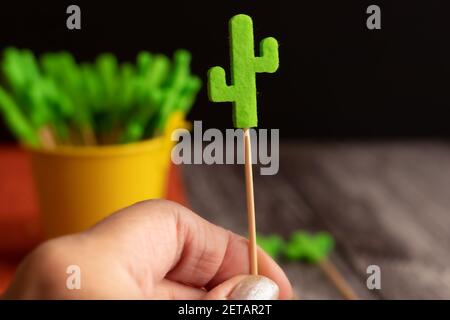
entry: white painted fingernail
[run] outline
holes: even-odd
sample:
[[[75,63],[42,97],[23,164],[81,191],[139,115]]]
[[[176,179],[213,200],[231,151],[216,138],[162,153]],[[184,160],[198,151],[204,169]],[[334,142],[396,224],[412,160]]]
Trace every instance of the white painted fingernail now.
[[[232,292],[229,297],[230,300],[273,300],[278,299],[279,293],[279,289],[276,283],[266,277],[262,276],[248,276],[238,284]]]

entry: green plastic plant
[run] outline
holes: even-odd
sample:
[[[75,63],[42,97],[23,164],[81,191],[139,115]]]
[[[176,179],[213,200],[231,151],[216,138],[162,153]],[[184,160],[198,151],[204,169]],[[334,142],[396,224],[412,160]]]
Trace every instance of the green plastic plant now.
[[[233,120],[235,128],[248,128],[257,126],[257,114],[256,83],[255,74],[264,72],[273,73],[278,69],[279,62],[278,55],[278,44],[275,38],[269,37],[262,40],[260,44],[260,57],[254,57],[254,50],[253,27],[251,18],[243,14],[239,14],[231,18],[229,24],[231,59],[231,79],[232,85],[228,86],[226,82],[225,71],[222,67],[212,67],[208,73],[208,92],[210,100],[214,102],[233,102]]]
[[[323,232],[318,233],[314,235],[303,231],[297,231],[292,234],[284,249],[284,257],[289,260],[304,260],[313,263],[319,262],[328,256],[334,247],[334,241],[330,234]]]
[[[119,63],[114,55],[109,53],[102,54],[92,63],[77,63],[72,55],[67,52],[51,53],[43,54],[38,61],[31,51],[6,48],[1,63],[0,110],[7,124],[14,135],[25,144],[36,146],[40,144],[38,132],[44,128],[50,129],[60,144],[126,143],[148,138],[162,133],[171,114],[178,112],[185,114],[189,111],[201,86],[201,80],[190,72],[190,53],[184,49],[175,52],[173,61],[164,55],[142,52],[138,54],[136,64],[126,63]]]
[[[278,235],[273,235],[265,236],[257,235],[257,244],[267,253],[272,257],[275,259],[279,258],[281,256],[283,249],[285,245],[283,238]]]
[[[274,258],[283,258],[290,261],[306,261],[312,263],[317,263],[323,260],[330,254],[334,247],[334,241],[331,235],[325,232],[321,232],[313,234],[303,231],[296,231],[291,235],[289,240],[286,243],[279,235],[264,236],[258,235],[257,240],[258,245],[270,255]]]
[[[0,109],[4,115],[4,117],[10,128],[13,134],[25,143],[32,146],[38,146],[39,142],[33,128],[13,99],[0,87]]]

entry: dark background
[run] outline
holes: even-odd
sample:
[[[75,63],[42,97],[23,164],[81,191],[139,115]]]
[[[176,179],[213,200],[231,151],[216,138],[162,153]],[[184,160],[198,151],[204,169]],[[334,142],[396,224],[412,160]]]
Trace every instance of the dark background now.
[[[261,127],[279,128],[282,138],[364,138],[450,137],[450,94],[450,26],[448,1],[347,1],[326,0],[308,1],[218,1],[73,1],[69,2],[61,1],[2,1],[0,5],[0,47],[13,46],[31,49],[37,53],[63,49],[72,51],[79,60],[93,59],[100,52],[111,51],[126,60],[134,59],[137,52],[143,49],[170,54],[177,48],[187,48],[194,54],[193,70],[205,80],[207,68],[218,64],[229,71],[227,21],[235,13],[249,13],[254,19],[256,41],[267,36],[274,36],[280,41],[280,68],[276,74],[257,74],[257,81],[259,93],[258,106]],[[210,103],[203,89],[189,118],[204,120],[204,126],[231,127],[231,105]],[[66,28],[66,7],[70,4],[79,4],[82,12],[82,31],[71,31]],[[366,26],[366,7],[371,4],[380,5],[382,13],[382,30],[368,30]],[[3,140],[11,139],[2,127],[0,135]]]

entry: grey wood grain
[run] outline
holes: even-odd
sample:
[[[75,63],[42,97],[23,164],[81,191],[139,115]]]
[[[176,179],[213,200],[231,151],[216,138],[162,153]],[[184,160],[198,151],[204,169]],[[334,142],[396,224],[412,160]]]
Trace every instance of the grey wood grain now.
[[[264,234],[279,233],[286,236],[296,229],[305,229],[310,231],[327,230],[335,237],[337,245],[331,259],[359,295],[366,299],[450,298],[450,144],[443,142],[410,142],[350,143],[292,143],[282,144],[280,150],[280,172],[274,176],[262,176],[255,174],[254,180],[258,231]],[[246,233],[245,197],[243,165],[188,165],[183,168],[189,200],[194,210],[209,220],[242,234]],[[298,263],[282,263],[283,266],[302,299],[339,299],[339,295],[317,267]],[[366,286],[366,267],[371,264],[380,265],[382,273],[382,289],[370,291]]]

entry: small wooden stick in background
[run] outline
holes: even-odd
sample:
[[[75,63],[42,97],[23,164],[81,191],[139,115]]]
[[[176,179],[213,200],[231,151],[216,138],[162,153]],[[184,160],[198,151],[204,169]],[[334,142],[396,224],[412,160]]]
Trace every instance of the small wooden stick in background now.
[[[329,279],[342,296],[347,300],[359,300],[359,298],[350,285],[341,274],[333,263],[327,258],[325,258],[318,263],[319,267]]]
[[[47,149],[52,149],[56,147],[56,141],[52,130],[50,126],[48,125],[44,125],[38,132],[39,140],[42,147],[42,148]]]
[[[249,246],[250,272],[253,276],[258,274],[257,247],[256,240],[256,219],[255,214],[254,193],[253,182],[252,161],[251,142],[250,135],[250,131],[248,128],[244,130],[244,143],[245,165],[245,175],[246,191],[247,213],[248,224]]]
[[[86,124],[80,129],[83,142],[84,144],[92,146],[93,145],[97,145],[97,141],[94,130],[90,124]]]

